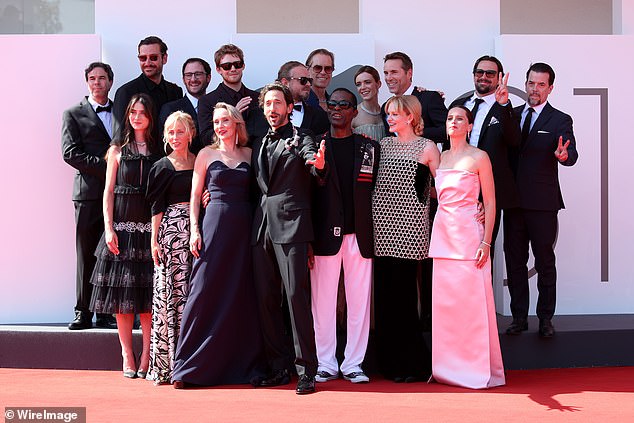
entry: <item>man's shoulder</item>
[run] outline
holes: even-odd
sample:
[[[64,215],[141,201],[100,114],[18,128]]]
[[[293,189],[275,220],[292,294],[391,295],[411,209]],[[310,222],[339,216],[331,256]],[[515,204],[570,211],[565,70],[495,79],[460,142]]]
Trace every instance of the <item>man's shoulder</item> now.
[[[123,93],[134,90],[137,90],[137,92],[144,92],[139,88],[143,87],[142,76],[143,75],[139,75],[139,76],[127,82],[120,86],[117,90],[117,95],[119,92]]]
[[[452,102],[450,104],[449,108],[455,107],[458,106],[463,105],[472,97],[473,93],[473,90],[472,92],[465,94],[462,95],[457,98]]]
[[[170,90],[174,92],[180,92],[181,96],[182,94],[182,88],[178,85],[172,82],[171,82],[164,79],[163,80],[168,90]]]
[[[199,108],[201,104],[207,105],[211,104],[211,107],[215,106],[215,104],[219,101],[221,89],[221,85],[219,85],[213,91],[209,92],[202,96],[199,100]]]
[[[179,110],[191,104],[191,103],[187,97],[182,97],[175,100],[170,101],[166,103],[162,106],[162,109],[174,111]]]
[[[70,114],[74,114],[81,113],[86,105],[89,104],[87,97],[83,97],[80,101],[65,109],[64,112],[65,115]]]

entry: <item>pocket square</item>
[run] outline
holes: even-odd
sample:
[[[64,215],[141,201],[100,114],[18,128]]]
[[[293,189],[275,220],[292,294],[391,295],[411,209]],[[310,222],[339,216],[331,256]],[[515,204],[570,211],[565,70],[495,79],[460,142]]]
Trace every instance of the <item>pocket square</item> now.
[[[540,130],[539,129],[537,133],[540,134],[548,134],[551,132]]]
[[[495,124],[499,124],[499,122],[497,118],[493,116],[490,121],[488,125],[489,126],[491,126]]]

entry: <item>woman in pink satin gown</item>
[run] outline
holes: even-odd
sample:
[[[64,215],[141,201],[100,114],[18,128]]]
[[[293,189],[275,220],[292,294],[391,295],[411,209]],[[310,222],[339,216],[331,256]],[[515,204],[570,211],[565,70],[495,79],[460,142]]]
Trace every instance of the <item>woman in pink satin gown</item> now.
[[[468,144],[467,138],[473,126],[473,117],[469,109],[459,106],[449,110],[446,126],[451,146],[449,150],[442,153],[435,180],[439,204],[432,231],[429,256],[434,258],[432,298],[432,376],[438,382],[475,389],[505,385],[504,368],[500,349],[491,279],[490,247],[495,214],[494,186],[490,160],[485,152]],[[485,219],[484,226],[476,220],[480,192],[483,200]]]

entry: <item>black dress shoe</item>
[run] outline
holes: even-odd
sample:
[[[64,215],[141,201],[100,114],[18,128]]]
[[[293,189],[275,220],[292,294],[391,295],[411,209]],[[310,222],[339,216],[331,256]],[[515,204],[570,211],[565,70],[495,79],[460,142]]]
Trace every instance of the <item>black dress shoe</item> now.
[[[257,387],[271,387],[276,386],[285,385],[290,383],[290,375],[287,369],[273,371],[269,376],[264,378],[260,378],[252,381],[252,384]]]
[[[540,319],[539,328],[539,336],[545,338],[551,338],[555,335],[555,330],[550,319]]]
[[[509,335],[517,335],[521,334],[521,332],[528,330],[528,323],[526,319],[518,318],[514,318],[511,324],[506,330],[506,334]]]
[[[185,389],[186,387],[184,382],[179,380],[175,380],[174,382],[173,380],[173,388],[176,389]]]
[[[73,330],[77,330],[88,329],[92,328],[92,313],[86,312],[77,311],[75,317],[73,321],[68,324],[68,329]]]
[[[301,395],[313,393],[315,392],[315,378],[304,374],[300,376],[297,385],[296,390],[296,394]]]
[[[97,314],[96,319],[95,326],[99,328],[108,329],[117,329],[117,326],[115,317],[110,314],[99,314],[101,313]]]

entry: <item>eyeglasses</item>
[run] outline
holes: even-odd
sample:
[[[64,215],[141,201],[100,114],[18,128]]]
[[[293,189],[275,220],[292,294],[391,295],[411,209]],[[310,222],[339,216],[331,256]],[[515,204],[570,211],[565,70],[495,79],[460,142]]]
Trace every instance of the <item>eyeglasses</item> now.
[[[486,74],[486,76],[492,78],[498,75],[498,71],[494,70],[489,70],[477,69],[472,73],[477,77],[481,77]]]
[[[201,79],[205,77],[208,74],[204,72],[186,72],[188,73],[183,73],[183,75],[184,79],[189,80],[193,79],[193,78],[197,79]]]
[[[315,73],[319,73],[324,72],[328,74],[330,74],[334,71],[334,67],[333,66],[329,66],[313,65],[312,68]]]
[[[338,106],[339,106],[341,110],[347,110],[355,106],[354,105],[353,103],[349,101],[343,100],[339,101],[329,100],[326,103],[328,108],[330,109],[334,109]]]
[[[300,78],[295,77],[291,77],[288,79],[293,80],[298,80],[301,85],[303,86],[307,84],[311,84],[311,86],[313,82],[313,78],[307,77],[298,77]]]
[[[158,61],[161,56],[156,54],[153,54],[149,55],[138,55],[138,58],[140,62],[144,62],[148,60],[148,59],[153,62],[154,62]]]
[[[230,71],[233,66],[236,70],[238,69],[242,69],[244,66],[244,61],[240,60],[238,61],[222,63],[221,63],[217,66],[219,67],[226,71]]]

